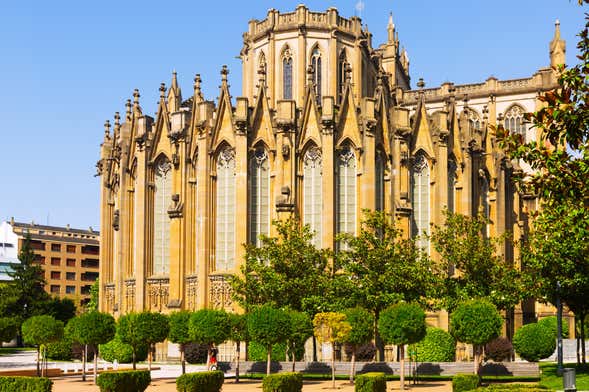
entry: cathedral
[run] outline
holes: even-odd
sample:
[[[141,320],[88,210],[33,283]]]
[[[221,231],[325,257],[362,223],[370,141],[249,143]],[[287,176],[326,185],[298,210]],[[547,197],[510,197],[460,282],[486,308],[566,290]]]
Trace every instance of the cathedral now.
[[[244,243],[257,243],[261,234],[274,235],[272,221],[297,216],[314,231],[314,245],[323,248],[334,248],[337,233],[358,233],[363,209],[391,212],[407,236],[416,236],[422,249],[437,257],[423,233],[429,233],[433,225],[444,225],[443,209],[469,215],[481,212],[489,218],[488,236],[509,232],[516,241],[526,235],[528,213],[537,207],[534,196],[518,193],[511,179],[514,172],[530,170],[524,164],[508,160],[498,146],[491,128],[500,124],[530,140],[538,137],[523,115],[541,106],[538,95],[556,87],[556,75],[552,67],[565,62],[565,43],[560,37],[558,21],[549,48],[550,64],[525,79],[501,80],[491,77],[481,83],[461,85],[447,83],[428,89],[420,79],[412,90],[408,55],[401,47],[393,19],[389,16],[387,41],[377,47],[359,17],[343,18],[334,7],[317,13],[301,5],[286,14],[270,8],[264,20],[251,20],[243,36],[241,96],[233,99],[228,84],[229,70],[222,66],[219,99],[213,103],[201,94],[201,76],[196,74],[192,93],[183,97],[174,72],[169,88],[161,84],[158,109],[154,117],[142,112],[139,93],[136,89],[122,116],[115,112],[113,125],[107,120],[97,166],[101,181],[100,310],[119,316],[127,312],[147,310],[165,312],[209,307],[235,309],[227,277],[238,272],[244,260]],[[532,301],[516,308],[516,325],[541,310]],[[517,260],[516,250],[507,244],[500,251],[510,261]],[[442,327],[448,325],[442,314],[432,321]]]

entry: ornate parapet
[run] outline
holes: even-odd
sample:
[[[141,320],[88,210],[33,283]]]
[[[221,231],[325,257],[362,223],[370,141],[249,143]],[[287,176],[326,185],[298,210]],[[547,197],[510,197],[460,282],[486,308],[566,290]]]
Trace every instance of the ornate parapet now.
[[[148,278],[146,284],[147,288],[146,293],[147,291],[148,309],[151,310],[155,310],[160,311],[167,305],[169,296],[169,278],[165,278]]]
[[[136,284],[135,279],[129,279],[124,281],[124,286],[125,308],[126,313],[135,311],[135,302]]]
[[[233,304],[232,295],[232,291],[231,287],[229,283],[229,275],[212,275],[208,277],[210,281],[209,292],[209,304],[212,308],[221,309],[231,309]]]
[[[193,311],[197,310],[198,290],[198,276],[194,275],[186,276],[185,289],[185,298],[187,310]]]
[[[113,283],[108,283],[110,284],[105,284],[103,287],[103,292],[105,300],[106,308],[107,312],[112,314],[116,310],[115,307],[115,302],[116,298],[115,293],[115,284]]]

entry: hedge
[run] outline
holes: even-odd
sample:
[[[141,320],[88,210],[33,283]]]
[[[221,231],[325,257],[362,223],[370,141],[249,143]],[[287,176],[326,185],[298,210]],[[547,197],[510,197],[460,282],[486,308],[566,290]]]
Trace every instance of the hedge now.
[[[28,377],[7,376],[3,377],[0,377],[0,392],[13,392],[17,391],[22,392],[51,392],[52,388],[53,382],[47,378],[33,377]]]
[[[357,375],[355,381],[355,392],[386,392],[386,377],[384,373],[373,372]]]
[[[100,392],[143,392],[149,385],[151,381],[150,371],[136,371],[116,371],[104,372],[99,375],[97,380],[97,384],[100,388]]]
[[[414,348],[416,351],[417,362],[453,362],[455,358],[456,342],[451,334],[439,328],[427,327],[425,338],[411,347],[410,351]]]
[[[513,346],[517,354],[523,359],[530,362],[535,362],[547,358],[552,355],[556,347],[556,338],[553,333],[553,331],[549,326],[537,323],[532,323],[523,326],[515,332],[513,339]]]
[[[474,390],[476,392],[530,392],[546,392],[549,388],[542,386],[538,384],[493,384],[486,387],[480,387]]]
[[[263,392],[301,392],[303,384],[303,378],[301,373],[295,372],[287,372],[285,373],[274,374],[266,376],[263,380],[262,387]]]
[[[176,382],[177,392],[217,392],[221,390],[224,380],[224,373],[221,371],[206,371],[208,372],[190,373],[184,374],[177,378]]]
[[[478,375],[474,374],[458,374],[452,377],[452,391],[455,392],[471,391],[477,388],[480,383],[480,379]]]

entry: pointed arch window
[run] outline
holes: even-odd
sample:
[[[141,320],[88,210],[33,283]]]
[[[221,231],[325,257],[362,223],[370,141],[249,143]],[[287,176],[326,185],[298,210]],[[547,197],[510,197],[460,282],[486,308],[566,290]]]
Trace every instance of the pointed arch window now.
[[[412,168],[411,176],[412,182],[412,196],[413,206],[412,229],[412,235],[416,240],[418,247],[424,251],[429,253],[429,241],[427,237],[430,233],[430,169],[426,158],[424,152],[419,152],[415,157]]]
[[[455,188],[457,180],[457,166],[455,160],[451,158],[448,161],[448,166],[447,164],[448,170],[448,196],[447,200],[448,200],[447,208],[449,212],[454,213],[456,209],[455,202]]]
[[[338,75],[337,73],[338,78],[337,82],[338,90],[338,101],[340,104],[343,100],[343,97],[346,79],[346,74],[347,62],[345,50],[342,50],[339,56],[338,61]]]
[[[217,173],[216,184],[216,215],[215,248],[215,270],[222,271],[232,270],[235,265],[235,201],[236,197],[235,174],[235,154],[233,149],[227,147],[220,152],[217,159],[216,169]]]
[[[384,186],[385,164],[385,160],[383,152],[377,152],[375,162],[375,209],[378,211],[384,211],[385,208],[384,203],[385,195]]]
[[[504,121],[504,127],[511,132],[520,134],[525,135],[524,115],[524,111],[521,106],[517,105],[512,105],[509,109],[505,114]]]
[[[312,242],[316,247],[321,248],[322,226],[322,158],[320,149],[316,147],[306,150],[303,160],[303,224],[309,225],[314,234]]]
[[[250,157],[249,168],[250,201],[249,216],[249,239],[252,244],[260,247],[260,234],[268,235],[270,224],[270,175],[268,154],[264,148],[257,148]]]
[[[479,115],[473,110],[469,108],[465,109],[471,130],[480,131],[481,129],[481,120]]]
[[[288,47],[283,51],[282,62],[283,90],[283,99],[288,100],[292,99],[293,95],[292,87],[293,83],[293,61],[291,52]]]
[[[155,163],[155,189],[154,196],[153,253],[153,275],[167,275],[169,272],[170,246],[170,218],[167,212],[168,207],[171,201],[172,181],[171,164],[169,160],[163,156]]]
[[[356,157],[350,146],[345,146],[337,155],[336,178],[336,184],[337,210],[336,223],[337,233],[344,233],[355,234],[356,228],[356,207],[357,203],[356,163]]]
[[[261,51],[259,55],[258,62],[258,70],[262,70],[265,74],[267,71],[267,65],[265,55],[263,51]]]
[[[319,105],[321,101],[322,66],[321,53],[318,47],[315,47],[312,52],[311,57],[311,61],[310,61],[313,71],[312,75],[312,79],[314,86],[316,97]]]

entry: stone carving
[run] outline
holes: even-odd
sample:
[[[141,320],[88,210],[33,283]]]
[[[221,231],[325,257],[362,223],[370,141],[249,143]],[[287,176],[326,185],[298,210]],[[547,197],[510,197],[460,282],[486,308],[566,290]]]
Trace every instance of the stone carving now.
[[[198,291],[198,276],[193,275],[186,277],[186,283],[185,287],[186,293],[186,299],[187,309],[191,311],[195,311],[197,307]]]
[[[227,276],[223,275],[214,275],[209,277],[210,279],[210,287],[209,296],[210,304],[212,308],[221,309],[230,309],[233,303],[231,296],[232,292],[231,288],[228,281]]]
[[[115,285],[111,283],[112,284],[105,284],[103,289],[106,302],[106,304],[107,312],[112,313],[114,312],[115,308],[115,299],[116,301],[115,292]]]
[[[129,279],[124,282],[125,286],[125,311],[127,312],[131,312],[135,310],[135,279]]]
[[[147,281],[148,309],[152,310],[156,310],[161,311],[168,302],[169,292],[169,278],[149,278]]]

